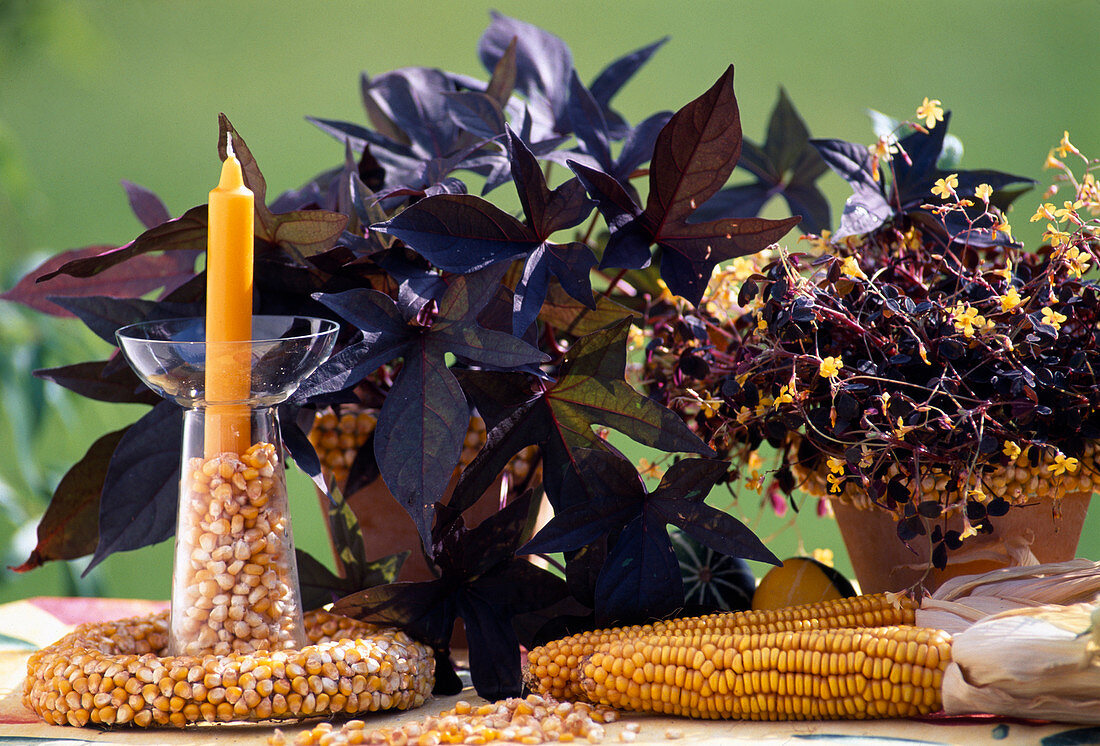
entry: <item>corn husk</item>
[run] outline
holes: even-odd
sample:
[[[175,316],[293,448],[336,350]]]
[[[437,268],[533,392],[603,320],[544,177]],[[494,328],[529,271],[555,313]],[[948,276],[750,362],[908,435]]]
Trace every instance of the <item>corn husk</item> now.
[[[1066,606],[1042,606],[1009,610],[981,620],[953,637],[952,662],[945,673],[942,691],[945,711],[949,714],[983,713],[1081,723],[1100,723],[1100,608],[1095,604],[1074,604]]]
[[[916,625],[946,630],[955,636],[984,618],[1017,609],[1050,605],[1064,606],[1082,603],[1100,603],[1100,564],[1083,558],[1064,562],[1005,568],[978,575],[960,576],[946,581],[932,596],[922,600],[920,609],[916,613]]]

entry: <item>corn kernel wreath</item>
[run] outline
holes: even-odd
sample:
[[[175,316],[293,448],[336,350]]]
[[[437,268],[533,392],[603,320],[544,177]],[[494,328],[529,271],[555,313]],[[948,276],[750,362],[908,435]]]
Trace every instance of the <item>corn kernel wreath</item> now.
[[[58,642],[30,655],[22,701],[45,721],[58,725],[91,725],[182,726],[200,722],[254,721],[358,713],[389,709],[409,709],[420,706],[432,694],[435,661],[431,649],[390,628],[383,628],[320,611],[305,614],[305,628],[310,644],[300,649],[197,656],[166,656],[168,612],[113,622],[84,624]]]

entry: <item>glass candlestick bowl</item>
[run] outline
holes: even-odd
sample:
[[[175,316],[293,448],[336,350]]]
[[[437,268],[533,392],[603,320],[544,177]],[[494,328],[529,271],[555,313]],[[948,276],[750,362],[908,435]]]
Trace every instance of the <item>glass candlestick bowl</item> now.
[[[255,316],[252,324],[254,340],[206,344],[204,319],[196,318],[145,322],[120,328],[115,334],[126,360],[146,385],[185,409],[171,603],[168,655],[218,655],[303,647],[307,642],[304,631],[291,524],[286,494],[284,456],[276,408],[330,355],[339,327],[334,321],[307,317]],[[243,384],[248,398],[216,402],[207,397],[208,361],[215,361],[220,375],[230,370]]]

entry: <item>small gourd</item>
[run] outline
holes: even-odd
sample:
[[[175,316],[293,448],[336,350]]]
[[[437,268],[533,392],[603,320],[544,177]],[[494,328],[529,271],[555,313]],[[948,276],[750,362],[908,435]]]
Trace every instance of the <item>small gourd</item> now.
[[[737,611],[749,609],[756,582],[748,563],[743,559],[722,554],[696,541],[680,530],[672,529],[670,535],[683,578],[685,598],[684,615],[705,614],[723,611]]]
[[[855,596],[855,591],[850,582],[837,570],[809,557],[794,557],[784,561],[782,565],[769,570],[761,580],[752,598],[751,609],[772,609]]]

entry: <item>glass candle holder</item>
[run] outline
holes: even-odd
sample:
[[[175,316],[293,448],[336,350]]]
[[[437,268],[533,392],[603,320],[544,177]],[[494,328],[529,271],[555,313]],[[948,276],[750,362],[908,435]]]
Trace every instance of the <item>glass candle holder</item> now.
[[[126,360],[148,387],[185,408],[171,602],[168,655],[214,655],[294,648],[306,646],[291,523],[285,484],[284,456],[276,408],[330,355],[339,327],[334,321],[306,317],[253,316],[253,341],[205,344],[204,318],[144,322],[120,328],[115,334]],[[216,356],[222,369],[234,368],[249,379],[247,400],[210,402],[205,396],[208,354]]]

